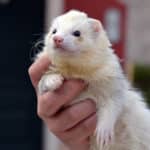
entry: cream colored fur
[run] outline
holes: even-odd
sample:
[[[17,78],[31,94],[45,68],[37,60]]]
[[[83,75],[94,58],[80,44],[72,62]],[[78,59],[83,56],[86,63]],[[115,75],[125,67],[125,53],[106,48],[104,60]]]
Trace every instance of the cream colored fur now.
[[[118,59],[111,48],[111,45],[103,28],[100,22],[94,19],[90,18],[84,13],[77,11],[72,10],[65,14],[56,18],[53,23],[51,28],[45,39],[45,46],[42,53],[37,57],[39,57],[45,53],[50,57],[53,66],[51,66],[48,72],[44,75],[39,83],[39,92],[42,93],[46,91],[51,90],[52,91],[61,86],[63,82],[63,78],[78,78],[82,79],[88,83],[88,87],[74,102],[80,101],[88,98],[92,98],[96,102],[97,110],[97,116],[98,120],[97,125],[95,132],[91,138],[91,150],[150,150],[150,111],[146,108],[145,104],[141,95],[132,88],[123,74]],[[64,38],[63,45],[63,51],[55,46],[53,39],[56,35]],[[75,37],[71,34],[76,30],[81,31],[81,37]],[[53,34],[52,33],[54,29],[57,29],[57,33]]]

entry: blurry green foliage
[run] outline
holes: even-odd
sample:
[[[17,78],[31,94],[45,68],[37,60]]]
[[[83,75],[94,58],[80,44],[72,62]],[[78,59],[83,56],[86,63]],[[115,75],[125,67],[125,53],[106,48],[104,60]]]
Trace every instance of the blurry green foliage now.
[[[146,99],[146,100],[148,103],[150,107],[150,66],[148,65],[135,65],[134,72],[134,81],[135,87],[140,89],[144,95]]]

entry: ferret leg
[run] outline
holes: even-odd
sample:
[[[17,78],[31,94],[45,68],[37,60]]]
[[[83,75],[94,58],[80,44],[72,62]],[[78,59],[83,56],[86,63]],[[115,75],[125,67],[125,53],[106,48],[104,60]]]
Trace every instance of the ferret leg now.
[[[112,143],[114,139],[114,127],[117,119],[120,113],[121,109],[120,103],[118,101],[118,103],[112,100],[109,100],[105,105],[100,107],[100,111],[99,109],[97,115],[98,119],[97,126],[95,132],[96,137],[96,141],[101,150],[107,149]]]
[[[38,85],[38,90],[39,94],[41,94],[48,91],[53,91],[57,89],[62,85],[64,78],[63,79],[62,75],[58,74],[50,74],[46,73],[45,76],[44,74],[40,81]]]

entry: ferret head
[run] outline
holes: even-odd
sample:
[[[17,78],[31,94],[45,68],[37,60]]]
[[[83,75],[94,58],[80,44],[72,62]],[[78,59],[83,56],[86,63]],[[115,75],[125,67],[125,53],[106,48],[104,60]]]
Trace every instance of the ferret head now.
[[[81,54],[90,53],[94,53],[93,51],[97,52],[98,51],[101,53],[105,50],[109,48],[111,45],[107,37],[100,21],[97,20],[92,18],[89,18],[85,13],[74,10],[71,10],[65,14],[58,17],[54,20],[51,27],[49,32],[46,37],[45,44],[48,48],[47,50],[52,54],[49,55],[66,56],[70,56],[68,57],[75,56],[80,56],[81,58]]]

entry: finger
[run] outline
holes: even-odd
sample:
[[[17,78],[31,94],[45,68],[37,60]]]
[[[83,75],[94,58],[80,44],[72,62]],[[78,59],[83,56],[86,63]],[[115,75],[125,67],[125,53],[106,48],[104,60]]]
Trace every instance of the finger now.
[[[96,112],[96,107],[94,102],[90,100],[84,100],[84,101],[77,103],[67,108],[59,114],[54,116],[50,118],[48,124],[49,124],[49,128],[54,131],[61,131],[59,132],[65,131],[69,129],[70,129],[76,125],[80,122],[84,120],[90,116],[94,113]]]
[[[84,82],[80,80],[71,79],[73,80],[69,80],[65,81],[63,85],[56,91],[52,92],[48,92],[42,95],[38,95],[38,115],[42,118],[49,117],[55,114],[61,108],[68,103],[69,103],[77,96],[78,96],[85,87],[86,86]]]
[[[43,55],[43,56],[36,60],[31,66],[28,71],[30,76],[31,81],[34,87],[35,88],[36,88],[38,83],[41,78],[41,77],[48,68],[50,64],[50,60],[47,55]]]
[[[62,133],[58,133],[58,135],[57,136],[65,142],[71,143],[75,142],[73,143],[80,143],[80,142],[85,140],[89,138],[88,137],[92,136],[95,130],[96,126],[97,118],[96,120],[97,116],[96,118],[96,113],[94,113],[94,114],[89,117],[89,118],[85,120],[75,127]]]

